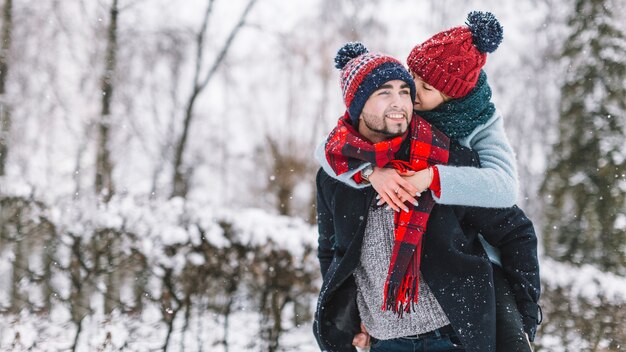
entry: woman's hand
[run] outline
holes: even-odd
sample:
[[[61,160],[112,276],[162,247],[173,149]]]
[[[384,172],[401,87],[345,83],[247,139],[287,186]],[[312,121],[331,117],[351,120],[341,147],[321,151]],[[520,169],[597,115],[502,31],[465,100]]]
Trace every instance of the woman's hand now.
[[[395,169],[389,168],[382,168],[374,167],[374,172],[367,178],[379,195],[378,205],[386,204],[398,213],[401,210],[408,212],[409,208],[404,203],[409,202],[415,205],[418,203],[416,199],[421,192],[407,179],[416,174],[413,170],[406,173],[399,173]]]
[[[417,190],[420,194],[430,187],[433,177],[433,172],[431,167],[418,171],[411,175],[407,177],[407,181],[409,181]]]

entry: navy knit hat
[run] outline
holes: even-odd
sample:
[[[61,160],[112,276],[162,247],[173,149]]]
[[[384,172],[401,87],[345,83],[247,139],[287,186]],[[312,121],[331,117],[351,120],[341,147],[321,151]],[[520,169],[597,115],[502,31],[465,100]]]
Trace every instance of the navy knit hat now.
[[[378,53],[370,53],[363,44],[356,42],[352,42],[344,45],[338,52],[335,58],[335,67],[341,70],[341,85],[344,101],[354,127],[358,125],[358,121],[362,110],[366,102],[373,93],[382,85],[392,80],[400,80],[406,82],[410,88],[412,102],[415,101],[415,84],[410,74],[400,61],[390,56]]]

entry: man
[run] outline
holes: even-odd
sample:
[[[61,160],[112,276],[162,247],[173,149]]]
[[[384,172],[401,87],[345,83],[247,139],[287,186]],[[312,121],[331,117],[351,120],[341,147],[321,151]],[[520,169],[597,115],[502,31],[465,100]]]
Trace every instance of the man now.
[[[314,325],[314,333],[322,351],[354,351],[352,344],[355,335],[366,328],[374,339],[373,350],[411,351],[415,348],[430,351],[495,351],[495,301],[493,291],[492,268],[477,236],[479,232],[501,251],[503,268],[514,290],[518,307],[523,317],[525,330],[532,339],[536,329],[539,289],[536,237],[531,223],[519,208],[495,209],[437,205],[427,191],[408,211],[397,213],[375,205],[373,188],[354,189],[334,179],[321,169],[317,174],[319,242],[319,256],[323,280]],[[398,168],[425,168],[436,162],[460,166],[479,166],[476,154],[450,140],[412,112],[415,90],[413,79],[398,61],[388,56],[370,53],[362,46],[350,43],[340,50],[335,61],[342,72],[342,86],[347,112],[339,123],[344,125],[329,137],[332,165],[339,165],[347,170],[355,166],[354,159],[366,160],[377,166],[393,165]]]

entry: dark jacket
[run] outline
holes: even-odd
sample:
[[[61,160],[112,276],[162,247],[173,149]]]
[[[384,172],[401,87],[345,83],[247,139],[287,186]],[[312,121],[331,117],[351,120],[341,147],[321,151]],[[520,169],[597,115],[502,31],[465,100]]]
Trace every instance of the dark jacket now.
[[[525,330],[533,340],[536,329],[540,285],[537,252],[537,239],[531,222],[518,207],[499,209],[441,205],[436,204],[431,212],[423,242],[421,269],[422,274],[447,316],[467,351],[486,352],[495,350],[495,303],[491,264],[477,237],[480,232],[487,241],[501,250],[503,268],[515,294],[518,307],[523,318]],[[362,242],[369,209],[376,193],[371,187],[360,189],[352,188],[332,178],[321,169],[317,174],[319,245],[318,255],[323,277],[323,282],[318,301],[314,324],[314,333],[321,349],[328,351],[355,351],[352,342],[354,335],[359,332],[360,319],[356,302],[356,285],[352,274],[359,263]],[[457,144],[451,143],[449,164],[461,166],[479,166],[477,154]],[[409,143],[405,142],[395,157],[408,160]]]

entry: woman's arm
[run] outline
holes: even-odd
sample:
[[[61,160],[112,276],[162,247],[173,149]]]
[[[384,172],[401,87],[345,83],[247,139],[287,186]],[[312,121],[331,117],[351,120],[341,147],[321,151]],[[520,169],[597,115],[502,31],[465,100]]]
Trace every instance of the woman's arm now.
[[[516,165],[514,153],[510,145],[504,129],[503,119],[497,110],[493,117],[486,124],[480,126],[470,135],[459,142],[477,152],[481,164],[481,168],[463,167],[457,167],[445,165],[437,165],[440,184],[440,194],[433,194],[436,201],[441,204],[502,208],[513,206],[517,198],[518,182]]]
[[[363,169],[371,163],[363,162],[358,168],[349,171],[340,175],[337,175],[330,165],[326,158],[325,149],[326,142],[325,140],[319,144],[315,151],[315,158],[326,173],[333,178],[351,187],[356,188],[364,188],[370,185],[367,183],[357,183],[354,179],[354,175],[358,173]]]
[[[372,164],[364,162],[357,168],[348,172],[338,175],[334,171],[326,159],[325,150],[325,140],[316,149],[315,154],[315,158],[326,173],[331,177],[353,188],[363,188],[371,186],[375,189],[379,196],[379,205],[386,203],[395,211],[408,210],[404,202],[409,202],[415,204],[416,200],[417,188],[412,185],[409,181],[404,179],[395,169],[391,169],[374,167],[374,171],[367,182],[356,183],[355,179],[355,175]],[[402,175],[408,176],[413,174],[413,171]]]

